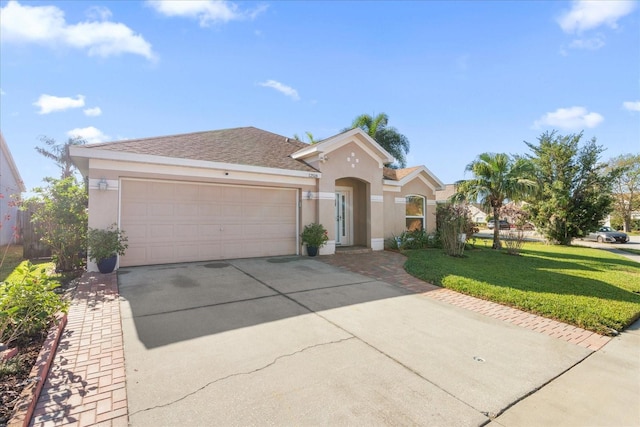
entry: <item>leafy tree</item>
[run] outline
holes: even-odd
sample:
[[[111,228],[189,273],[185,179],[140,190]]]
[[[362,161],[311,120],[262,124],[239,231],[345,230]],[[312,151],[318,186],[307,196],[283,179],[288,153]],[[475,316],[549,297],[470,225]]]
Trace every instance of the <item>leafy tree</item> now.
[[[396,128],[392,127],[388,127],[388,115],[383,112],[374,117],[367,114],[363,114],[355,118],[352,123],[351,127],[345,130],[351,129],[360,128],[364,131],[397,160],[391,167],[398,167],[402,168],[406,167],[406,159],[405,155],[409,152],[410,143],[407,137],[398,132]]]
[[[532,220],[542,234],[550,241],[566,245],[570,244],[573,238],[583,236],[591,230],[597,227],[609,212],[612,201],[611,192],[612,174],[604,172],[606,165],[599,163],[600,154],[605,150],[596,144],[596,138],[591,139],[580,149],[579,144],[583,134],[559,135],[554,131],[543,133],[538,139],[538,145],[525,142],[534,154],[528,155],[535,167],[535,173],[538,184],[538,192],[530,201],[528,208],[532,215]]]
[[[472,173],[474,177],[468,180],[461,180],[456,183],[456,192],[451,198],[453,202],[461,202],[480,203],[487,213],[491,213],[494,218],[498,219],[505,200],[516,201],[523,200],[533,192],[537,184],[532,179],[532,164],[527,159],[520,157],[513,157],[503,153],[484,153],[479,155],[477,159],[467,165],[466,170]],[[500,241],[499,227],[495,226],[493,232],[493,249],[500,249],[502,245]]]
[[[43,136],[39,139],[49,148],[35,147],[36,151],[45,157],[53,160],[61,170],[61,178],[63,179],[72,176],[75,170],[75,165],[74,165],[70,155],[70,146],[81,145],[86,144],[86,141],[80,137],[73,137],[68,139],[66,143],[62,144],[57,144],[55,139]]]
[[[307,131],[305,131],[305,135],[306,135],[309,141],[309,144],[315,144],[320,141],[318,140],[316,140],[311,132]],[[298,141],[304,142],[303,141],[303,140],[298,134],[294,134],[293,138]]]
[[[613,196],[613,212],[615,216],[620,218],[622,223],[623,229],[627,232],[631,231],[632,219],[631,217],[633,212],[640,211],[640,154],[626,154],[614,158],[609,161],[608,171],[614,173],[615,177],[613,180],[612,190]]]
[[[37,195],[25,201],[25,205],[33,211],[32,221],[43,242],[51,247],[57,271],[69,271],[80,267],[83,263],[86,250],[86,241],[88,221],[87,209],[88,203],[88,194],[85,188],[85,184],[79,184],[73,175],[64,179],[44,178],[49,186],[36,188],[32,191]]]

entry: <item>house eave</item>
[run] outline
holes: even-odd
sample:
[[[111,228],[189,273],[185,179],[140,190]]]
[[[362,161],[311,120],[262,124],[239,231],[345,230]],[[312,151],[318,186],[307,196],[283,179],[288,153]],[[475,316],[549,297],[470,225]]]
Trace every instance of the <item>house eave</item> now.
[[[139,163],[155,164],[166,166],[178,166],[199,168],[220,169],[239,172],[246,172],[267,174],[306,178],[321,178],[322,173],[314,171],[302,171],[249,165],[245,165],[230,163],[188,159],[160,156],[119,152],[115,152],[110,150],[102,150],[78,146],[71,146],[70,153],[74,161],[84,176],[87,176],[89,167],[88,160],[93,159],[120,161]]]

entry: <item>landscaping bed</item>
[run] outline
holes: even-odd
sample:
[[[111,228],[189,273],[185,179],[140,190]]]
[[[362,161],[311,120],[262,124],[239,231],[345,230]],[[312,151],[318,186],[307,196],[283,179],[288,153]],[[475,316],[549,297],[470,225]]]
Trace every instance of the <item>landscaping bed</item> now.
[[[640,317],[640,264],[609,252],[596,249],[572,246],[547,245],[542,243],[526,243],[518,256],[509,255],[505,252],[479,247],[465,251],[463,257],[452,257],[445,255],[441,249],[430,249],[407,251],[408,260],[405,265],[407,272],[421,279],[462,293],[489,300],[567,323],[602,334],[611,335],[622,330]]]
[[[53,336],[57,337],[64,324],[55,327],[54,321],[60,321],[60,317],[50,320],[32,332],[22,333],[15,340],[9,341],[9,348],[18,350],[16,354],[4,361],[0,359],[0,426],[6,425],[12,416],[15,416],[16,406],[24,404],[23,390],[46,379],[46,372],[38,371],[34,374],[34,364],[40,366],[48,354],[41,354],[45,340],[51,341]],[[54,265],[50,262],[40,262],[34,267],[38,270],[44,269],[49,272],[41,278],[36,273],[23,288],[24,296],[20,293],[12,294],[7,287],[2,296],[9,296],[12,301],[20,302],[23,306],[30,302],[44,304],[43,307],[56,307],[54,300],[45,295],[47,286],[42,280],[47,281],[44,277],[48,277],[59,282],[60,286],[54,289],[54,293],[62,296],[63,300],[69,301],[72,288],[73,280],[82,272],[73,272],[62,275],[53,273]],[[5,258],[1,279],[8,282],[17,283],[22,281],[21,274],[27,271],[31,265],[27,262],[20,262],[20,257]],[[48,344],[45,351],[55,351],[55,345],[51,349]],[[10,312],[6,311],[2,313],[5,317]],[[38,317],[37,311],[30,316]],[[39,380],[35,379],[40,376]]]
[[[33,366],[38,358],[42,346],[47,335],[47,331],[43,331],[38,334],[30,337],[25,338],[16,343],[18,354],[0,366],[0,426],[6,425],[8,421],[13,415],[14,407],[18,401],[23,389],[28,383],[29,376]]]

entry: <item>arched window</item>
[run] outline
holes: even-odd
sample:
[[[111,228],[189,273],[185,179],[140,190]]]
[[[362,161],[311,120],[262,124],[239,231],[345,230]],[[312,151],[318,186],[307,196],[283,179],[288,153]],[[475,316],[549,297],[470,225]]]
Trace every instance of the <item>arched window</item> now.
[[[408,231],[421,230],[425,230],[425,197],[418,195],[410,195],[406,197],[406,228]]]

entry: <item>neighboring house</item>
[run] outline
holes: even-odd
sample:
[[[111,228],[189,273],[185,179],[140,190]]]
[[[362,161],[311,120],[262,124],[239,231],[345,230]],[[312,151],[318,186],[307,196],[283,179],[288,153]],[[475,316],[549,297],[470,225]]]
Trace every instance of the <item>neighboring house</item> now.
[[[455,184],[446,184],[443,189],[436,191],[436,203],[448,203],[450,199],[456,192],[455,188]],[[477,223],[487,223],[487,213],[483,211],[480,205],[474,203],[468,205],[470,214],[473,222]]]
[[[0,245],[6,245],[14,242],[17,235],[17,224],[18,208],[14,203],[20,199],[20,194],[26,190],[22,180],[6,142],[0,131]]]
[[[384,249],[384,240],[420,223],[428,232],[435,231],[435,192],[444,185],[424,166],[398,170],[389,169],[384,166],[394,161],[391,155],[358,127],[311,145],[252,127],[239,128],[71,147],[72,158],[83,174],[89,178],[89,226],[100,229],[116,222],[128,235],[129,247],[119,266],[130,266],[234,258],[301,254],[304,249],[299,239],[303,226],[317,221],[327,227],[329,240],[320,254],[334,254],[337,247],[355,245],[377,250]]]

